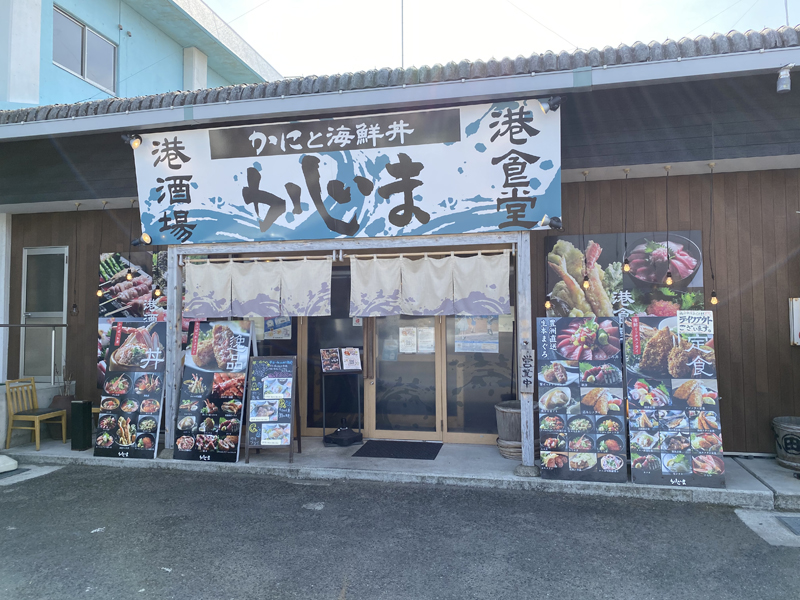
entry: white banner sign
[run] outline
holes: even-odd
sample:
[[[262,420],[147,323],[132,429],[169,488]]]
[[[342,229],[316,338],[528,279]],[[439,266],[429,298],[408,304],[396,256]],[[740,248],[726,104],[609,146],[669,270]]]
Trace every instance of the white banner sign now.
[[[538,100],[519,100],[436,110],[142,135],[142,143],[134,152],[143,230],[158,244],[165,244],[373,237],[536,229],[543,215],[561,216],[561,174],[560,115],[556,110],[545,114]]]

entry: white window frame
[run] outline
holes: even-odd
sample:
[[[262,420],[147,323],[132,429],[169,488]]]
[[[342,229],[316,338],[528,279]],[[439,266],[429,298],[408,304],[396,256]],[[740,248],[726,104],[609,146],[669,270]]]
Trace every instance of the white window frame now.
[[[97,31],[80,21],[54,4],[52,9],[81,27],[82,35],[81,66],[83,73],[77,73],[69,68],[59,63],[53,58],[53,64],[58,67],[108,93],[115,96],[117,90],[107,88],[91,79],[86,76],[87,68],[88,45],[87,38],[87,31],[93,33],[111,45],[114,51],[113,68],[114,70],[112,79],[116,88],[118,72],[118,45]]]
[[[22,282],[21,305],[20,323],[25,325],[27,316],[35,316],[30,313],[26,314],[27,286],[27,258],[32,255],[53,254],[64,254],[64,278],[62,306],[61,313],[56,312],[36,313],[36,317],[55,318],[61,317],[61,324],[67,324],[67,312],[69,273],[69,246],[50,246],[48,247],[29,247],[23,248],[22,263]],[[19,372],[21,377],[25,377],[25,328],[21,328],[20,340]],[[64,327],[61,342],[61,350],[62,364],[66,358],[66,349],[67,333]],[[35,376],[35,382],[50,382],[50,376]],[[58,372],[60,372],[63,365],[57,365]]]

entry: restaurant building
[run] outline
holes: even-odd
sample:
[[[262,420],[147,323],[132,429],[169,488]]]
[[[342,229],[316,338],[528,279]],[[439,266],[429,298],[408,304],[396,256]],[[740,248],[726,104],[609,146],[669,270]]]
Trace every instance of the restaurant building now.
[[[76,381],[76,397],[98,401],[98,262],[101,254],[131,255],[131,241],[149,233],[152,252],[167,252],[152,275],[168,300],[160,308],[167,324],[163,442],[171,448],[182,374],[182,347],[191,319],[253,318],[259,355],[297,355],[297,405],[302,436],[321,436],[325,396],[327,427],[356,422],[360,397],[365,437],[494,444],[497,436],[493,405],[508,397],[521,400],[524,464],[534,463],[536,318],[546,316],[545,301],[552,300],[551,315],[572,316],[576,308],[553,287],[560,276],[547,264],[555,237],[565,238],[585,252],[591,241],[623,235],[625,248],[604,246],[605,255],[627,256],[627,242],[683,231],[698,247],[696,278],[676,304],[713,310],[721,421],[727,452],[774,453],[771,418],[800,414],[800,357],[791,345],[788,298],[800,295],[800,101],[797,90],[779,94],[786,66],[800,62],[800,27],[768,30],[521,57],[293,79],[188,92],[0,112],[0,241],[4,323],[36,318],[68,325],[59,350]],[[25,339],[12,330],[2,362],[11,380],[30,362],[32,374],[48,378],[47,340]],[[359,347],[364,374],[356,378],[323,378],[320,349]],[[658,298],[640,309],[650,315],[669,309],[670,299]],[[40,258],[55,253],[65,260],[57,266]],[[31,307],[28,297],[58,299]]]

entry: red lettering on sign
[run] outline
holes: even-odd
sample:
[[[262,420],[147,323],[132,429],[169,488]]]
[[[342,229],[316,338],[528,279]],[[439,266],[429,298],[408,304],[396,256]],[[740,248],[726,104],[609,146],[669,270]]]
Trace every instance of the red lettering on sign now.
[[[640,323],[638,315],[634,315],[632,318],[632,324],[631,329],[633,353],[635,355],[641,355]]]
[[[195,322],[194,334],[192,340],[192,348],[191,352],[192,356],[196,356],[198,346],[200,330],[200,324],[197,322]]]
[[[118,322],[116,326],[116,330],[115,341],[114,345],[119,347],[121,340],[121,335],[123,327],[123,326],[122,322]]]

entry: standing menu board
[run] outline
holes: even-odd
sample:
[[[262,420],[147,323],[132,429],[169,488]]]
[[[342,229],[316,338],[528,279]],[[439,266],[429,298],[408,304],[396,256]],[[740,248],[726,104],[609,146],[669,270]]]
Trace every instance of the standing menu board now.
[[[541,455],[541,474],[542,478],[590,481],[627,482],[625,418],[620,331],[617,318],[537,318],[538,391]]]
[[[249,462],[249,449],[275,446],[289,446],[291,463],[293,459],[292,429],[295,401],[296,359],[293,355],[285,357],[254,357],[250,359],[250,372],[248,390],[248,424],[246,462]]]
[[[164,388],[165,356],[163,342],[166,338],[166,322],[144,323],[140,321],[129,321],[119,320],[112,323],[109,329],[108,354],[108,365],[102,380],[102,394],[94,450],[94,456],[129,458],[154,458],[157,452]]]
[[[631,471],[633,483],[685,486],[724,487],[724,468],[713,330],[713,314],[709,311],[678,311],[675,317],[629,317],[625,323],[625,352],[630,428]]]
[[[215,462],[238,462],[240,433],[248,362],[251,340],[251,322],[246,320],[206,323],[196,322],[186,352],[178,409],[174,458],[185,460],[197,460]]]

